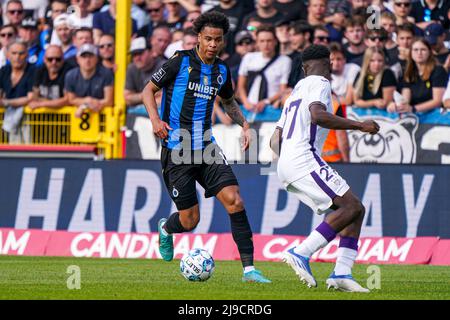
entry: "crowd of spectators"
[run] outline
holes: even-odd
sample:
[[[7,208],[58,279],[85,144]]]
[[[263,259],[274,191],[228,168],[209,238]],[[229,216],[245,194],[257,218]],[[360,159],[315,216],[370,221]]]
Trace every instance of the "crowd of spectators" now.
[[[142,90],[154,72],[178,50],[187,50],[197,46],[197,38],[191,24],[203,11],[216,10],[226,14],[230,22],[230,32],[225,36],[226,44],[220,57],[228,63],[238,99],[241,103],[243,112],[249,121],[276,121],[284,100],[303,75],[302,64],[302,51],[312,44],[329,45],[332,62],[332,87],[334,96],[339,105],[352,105],[362,108],[379,108],[393,113],[424,112],[441,108],[450,108],[450,86],[449,82],[450,60],[450,1],[445,0],[190,0],[132,0],[132,36],[130,48],[124,48],[132,57],[127,69],[124,93],[128,113],[146,114],[142,101]],[[116,3],[121,0],[1,0],[0,30],[0,106],[6,109],[3,130],[26,141],[18,126],[23,106],[28,105],[33,109],[44,107],[56,108],[66,105],[76,106],[78,116],[87,109],[96,112],[113,103],[113,88],[115,65],[115,43]],[[216,101],[213,118],[225,124],[231,123],[220,107],[220,101]],[[403,99],[394,99],[397,92]]]

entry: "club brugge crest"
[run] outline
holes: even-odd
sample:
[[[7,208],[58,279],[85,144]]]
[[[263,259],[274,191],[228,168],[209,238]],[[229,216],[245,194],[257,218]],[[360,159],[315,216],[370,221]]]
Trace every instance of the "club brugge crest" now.
[[[218,78],[217,76],[217,81],[219,85],[222,85],[223,83],[223,78],[221,74],[219,74]]]
[[[208,85],[209,81],[208,82],[208,77],[207,76],[203,76],[203,83],[206,87]]]

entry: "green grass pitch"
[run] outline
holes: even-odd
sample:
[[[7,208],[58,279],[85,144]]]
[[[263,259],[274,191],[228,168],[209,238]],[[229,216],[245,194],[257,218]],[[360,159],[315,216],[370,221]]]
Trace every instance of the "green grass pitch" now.
[[[312,269],[318,282],[318,287],[309,289],[299,281],[293,271],[286,264],[279,262],[260,262],[255,265],[274,282],[269,284],[241,283],[241,266],[239,261],[217,261],[214,276],[206,282],[200,283],[189,282],[182,277],[179,271],[179,260],[165,262],[160,260],[102,259],[0,256],[0,299],[174,299],[178,300],[217,299],[229,300],[240,299],[276,300],[301,299],[450,299],[450,267],[426,266],[418,266],[380,265],[381,275],[381,290],[374,290],[368,294],[361,294],[327,291],[325,281],[334,265],[326,263],[312,263]],[[66,272],[71,264],[80,267],[81,290],[71,290],[67,289],[67,280],[71,275]],[[357,264],[354,268],[354,277],[366,287],[366,281],[370,275],[366,272],[369,265]]]

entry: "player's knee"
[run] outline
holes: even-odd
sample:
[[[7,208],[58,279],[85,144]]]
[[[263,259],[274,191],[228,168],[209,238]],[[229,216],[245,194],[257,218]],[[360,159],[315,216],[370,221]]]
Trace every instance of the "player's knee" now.
[[[357,219],[358,219],[359,215],[360,215],[361,207],[359,200],[355,198],[349,198],[342,207],[345,209],[344,212],[345,215],[349,221],[353,221]]]
[[[230,195],[227,207],[229,213],[233,213],[240,212],[244,210],[244,203],[238,192],[237,194],[237,192]]]
[[[232,192],[228,193],[225,199],[224,203],[227,210],[230,214],[244,210],[244,202],[239,194],[239,192]]]
[[[364,217],[365,211],[364,205],[359,200],[355,199],[351,204],[350,206],[351,206],[352,219],[354,220],[358,219],[362,219]]]

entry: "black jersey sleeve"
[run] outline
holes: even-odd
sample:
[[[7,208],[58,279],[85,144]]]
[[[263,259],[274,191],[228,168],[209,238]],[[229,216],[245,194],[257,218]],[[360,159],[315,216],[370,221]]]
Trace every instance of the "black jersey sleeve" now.
[[[152,75],[151,80],[158,88],[162,88],[167,86],[173,81],[174,81],[179,71],[182,59],[182,55],[177,52],[167,61]]]
[[[434,88],[443,88],[441,87],[446,88],[447,86],[448,79],[448,75],[446,71],[442,66],[439,65],[438,64],[432,72],[430,78],[431,82],[431,86]]]
[[[384,70],[382,78],[381,86],[382,88],[394,86],[394,88],[397,84],[396,79],[394,73],[388,68]]]
[[[231,73],[229,68],[227,64],[226,66],[225,64],[227,72],[227,76],[224,84],[221,88],[218,94],[221,98],[226,99],[227,99],[231,98],[234,94],[234,92],[231,77]]]

